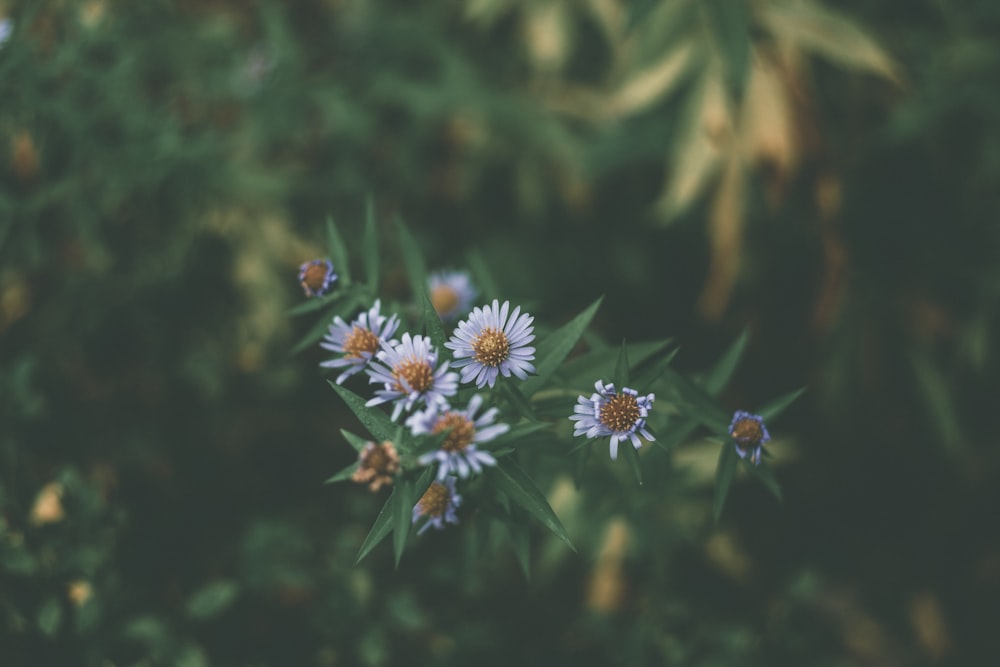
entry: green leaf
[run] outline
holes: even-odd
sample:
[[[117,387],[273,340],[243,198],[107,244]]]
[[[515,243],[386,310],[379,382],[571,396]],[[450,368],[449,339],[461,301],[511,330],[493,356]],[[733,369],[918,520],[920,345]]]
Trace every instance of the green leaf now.
[[[341,428],[340,432],[348,442],[356,451],[360,453],[370,441]]]
[[[669,427],[657,433],[657,440],[653,441],[654,444],[668,450],[674,448],[686,439],[697,427],[699,423],[698,421],[687,417],[681,417],[675,427]]]
[[[439,352],[443,352],[443,347],[446,337],[442,323],[432,304],[425,289],[417,293],[417,297],[422,303],[424,329],[426,334],[430,339],[434,347],[438,348]]]
[[[485,301],[494,298],[498,298],[500,293],[498,288],[490,272],[484,259],[479,251],[470,251],[466,257],[466,262],[476,282],[480,289],[480,294]]]
[[[527,511],[544,525],[574,551],[576,551],[564,528],[543,494],[532,481],[515,462],[509,459],[499,460],[496,466],[487,469],[490,477],[495,485],[512,500]]]
[[[782,501],[783,498],[780,486],[774,477],[770,469],[761,464],[757,466],[750,462],[749,458],[743,459],[744,463],[754,477],[761,481],[777,500]]]
[[[320,318],[312,325],[308,331],[296,344],[290,352],[293,356],[302,352],[307,349],[317,345],[329,327],[330,320],[324,318]]]
[[[759,410],[758,414],[766,421],[776,418],[806,391],[805,386],[799,389],[791,392],[771,401],[766,404]]]
[[[518,523],[514,522],[508,526],[510,535],[510,545],[521,568],[526,580],[530,580],[531,572],[530,543],[530,534],[528,530]]]
[[[675,392],[679,400],[688,411],[687,415],[696,419],[716,432],[723,433],[727,432],[730,419],[730,415],[717,404],[715,399],[680,373],[668,367],[664,371],[664,375],[670,386]]]
[[[716,473],[715,494],[713,512],[715,521],[719,520],[739,459],[732,442],[728,441],[723,443],[720,453]]]
[[[666,355],[647,367],[642,369],[638,374],[634,381],[636,387],[648,388],[661,377],[678,353],[680,348],[675,348]],[[664,348],[672,342],[668,339],[662,343],[660,349]]]
[[[413,481],[403,479],[398,482],[394,493],[391,498],[393,502],[391,507],[393,531],[393,549],[395,565],[398,568],[406,543],[412,521],[412,510],[414,503],[414,496]]]
[[[537,354],[536,375],[525,380],[522,385],[522,393],[529,397],[541,388],[574,348],[576,344],[596,313],[603,300],[602,296],[569,322],[547,337],[538,345]]]
[[[336,272],[338,273],[340,284],[345,287],[351,284],[351,279],[348,258],[349,256],[346,245],[330,215],[326,220],[326,230],[328,249]]]
[[[742,357],[749,339],[748,331],[744,330],[734,343],[730,346],[709,372],[701,384],[710,395],[715,396],[725,387]]]
[[[394,502],[393,498],[397,495],[399,486],[395,486],[390,496],[386,501],[379,513],[373,525],[361,546],[354,564],[360,563],[392,530],[393,526],[391,521],[393,514],[391,508]]]
[[[404,263],[410,283],[412,292],[415,298],[419,299],[421,295],[426,295],[427,289],[427,270],[425,262],[417,241],[402,220],[396,220],[400,248],[403,254]]]
[[[713,32],[715,46],[721,54],[725,80],[732,100],[738,103],[742,98],[746,82],[751,49],[749,30],[750,18],[746,0],[703,0],[699,5],[705,10]]]
[[[345,292],[338,291],[338,292],[320,297],[310,297],[305,301],[287,310],[285,314],[289,317],[294,317],[299,315],[311,313],[331,305],[344,298]]]
[[[63,611],[59,599],[55,597],[49,597],[42,605],[39,609],[36,618],[37,625],[42,634],[48,637],[54,637],[58,632],[62,622]]]
[[[358,468],[359,462],[356,461],[324,481],[324,484],[331,484],[350,479]]]
[[[487,444],[490,448],[502,444],[510,443],[513,444],[525,437],[548,428],[551,424],[544,422],[532,422],[526,424],[524,423],[514,426],[508,431],[498,436]]]
[[[372,293],[378,293],[379,275],[379,261],[377,232],[373,200],[369,195],[366,204],[365,226],[363,240],[363,257],[367,282]]]
[[[638,452],[634,447],[630,440],[626,439],[619,442],[618,448],[623,457],[627,461],[633,472],[639,485],[643,485]]]
[[[395,426],[388,416],[377,408],[366,407],[364,399],[332,381],[328,382],[373,436],[380,441],[393,440]]]
[[[621,345],[613,377],[613,381],[620,392],[623,387],[629,386],[630,378],[630,371],[627,352],[626,342],[623,338]]]
[[[529,401],[512,382],[501,382],[499,388],[500,392],[503,397],[518,415],[531,422],[537,422],[533,409]]]
[[[189,617],[196,620],[210,620],[225,611],[235,600],[239,591],[237,583],[231,580],[220,580],[207,585],[195,592],[187,601],[186,610]]]

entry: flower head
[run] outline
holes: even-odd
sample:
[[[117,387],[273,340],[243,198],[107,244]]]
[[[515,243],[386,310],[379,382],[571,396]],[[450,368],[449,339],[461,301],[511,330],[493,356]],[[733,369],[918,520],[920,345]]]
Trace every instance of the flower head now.
[[[450,341],[444,345],[454,351],[454,366],[461,369],[461,382],[475,382],[477,387],[494,386],[499,373],[508,378],[512,373],[522,380],[536,369],[531,362],[534,357],[535,348],[527,345],[534,340],[532,322],[534,318],[526,313],[521,314],[519,305],[509,314],[509,302],[505,301],[501,306],[496,298],[491,305],[476,307],[467,319],[459,323]]]
[[[452,322],[469,310],[473,301],[479,292],[472,283],[468,273],[460,271],[440,271],[429,276],[428,283],[431,303],[438,315],[443,321]]]
[[[654,393],[641,397],[636,390],[626,387],[617,393],[613,383],[604,384],[601,379],[595,383],[596,392],[589,399],[584,396],[579,396],[571,420],[575,421],[574,436],[585,435],[589,438],[610,436],[610,456],[613,461],[617,458],[619,441],[628,438],[636,450],[640,449],[641,445],[637,432],[650,442],[656,439],[646,428],[646,421],[649,410],[655,398]]]
[[[396,474],[400,468],[398,455],[392,442],[386,441],[382,443],[368,442],[359,454],[359,466],[351,476],[352,481],[362,484],[368,484],[370,491],[377,492],[383,485],[391,485]]]
[[[755,465],[759,465],[762,455],[763,445],[771,439],[762,417],[745,411],[735,411],[729,429],[729,434],[733,438],[737,453],[741,458],[745,458],[749,453],[751,462]]]
[[[334,368],[347,367],[335,380],[340,385],[346,378],[362,370],[395,332],[400,324],[395,314],[388,318],[380,313],[380,301],[376,300],[374,306],[368,311],[362,313],[348,325],[340,316],[335,317],[320,346],[325,349],[341,354],[343,356],[320,363],[322,367]]]
[[[371,383],[382,383],[384,388],[376,391],[376,396],[367,402],[368,406],[395,401],[392,419],[396,420],[404,408],[409,412],[421,399],[426,406],[445,401],[445,397],[453,395],[457,392],[458,373],[448,372],[449,363],[445,360],[437,367],[438,353],[431,345],[429,338],[419,335],[411,337],[409,333],[403,333],[400,342],[392,341],[384,344],[367,370]]]
[[[330,260],[324,258],[312,260],[301,265],[298,276],[299,281],[307,297],[316,297],[326,295],[338,277]]]
[[[440,464],[436,475],[439,482],[452,473],[465,480],[472,473],[480,473],[483,466],[494,466],[497,460],[489,453],[478,449],[477,445],[488,441],[509,430],[508,424],[493,424],[498,412],[497,408],[489,408],[476,419],[475,414],[483,404],[482,396],[475,395],[465,410],[453,410],[446,403],[432,405],[422,412],[415,413],[405,421],[414,435],[437,434],[448,431],[440,449],[423,455],[418,460],[421,465],[428,465],[436,461]]]
[[[447,477],[442,481],[433,481],[412,510],[412,523],[416,523],[420,517],[427,517],[427,522],[417,531],[420,535],[432,525],[439,530],[444,529],[446,523],[458,524],[456,509],[460,506],[462,499],[455,491],[455,477]]]

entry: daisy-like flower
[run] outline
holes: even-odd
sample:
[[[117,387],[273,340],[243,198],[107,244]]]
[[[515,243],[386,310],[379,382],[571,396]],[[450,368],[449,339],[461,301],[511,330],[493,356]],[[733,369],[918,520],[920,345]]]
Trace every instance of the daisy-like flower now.
[[[452,322],[462,315],[468,312],[478,292],[472,283],[468,273],[460,271],[441,271],[431,275],[428,280],[428,285],[431,303],[440,318],[446,322]]]
[[[328,293],[333,284],[337,280],[338,276],[334,269],[332,262],[328,259],[322,258],[303,263],[300,267],[298,279],[307,297],[319,297]]]
[[[532,323],[534,318],[526,313],[521,314],[519,305],[509,314],[509,300],[501,306],[496,298],[491,305],[476,307],[467,319],[458,324],[452,337],[444,346],[454,351],[454,366],[461,369],[461,381],[465,383],[474,381],[479,388],[488,385],[493,388],[499,373],[508,378],[512,373],[522,380],[535,370],[533,363],[535,348],[527,345],[534,340]]]
[[[335,317],[320,346],[325,349],[341,354],[341,357],[322,362],[320,366],[330,368],[347,367],[336,379],[337,384],[341,384],[350,376],[362,370],[379,350],[383,344],[388,342],[399,326],[398,316],[393,314],[390,318],[380,314],[380,300],[376,300],[373,307],[368,311],[362,313],[348,325],[339,315]]]
[[[735,411],[729,429],[729,434],[733,438],[737,453],[742,458],[746,458],[749,453],[751,463],[758,466],[761,461],[763,445],[771,439],[762,417],[745,411]]]
[[[359,465],[351,478],[355,483],[368,484],[370,492],[377,492],[383,485],[391,485],[400,468],[398,455],[392,442],[386,441],[381,443],[368,442],[359,454]]]
[[[477,445],[488,441],[509,430],[509,425],[493,423],[499,411],[494,407],[487,410],[476,419],[475,414],[483,404],[483,398],[477,394],[471,399],[467,408],[461,411],[451,409],[447,404],[435,404],[420,412],[415,413],[405,421],[415,435],[448,433],[439,450],[422,455],[417,461],[423,466],[437,461],[439,466],[436,478],[441,482],[447,475],[456,474],[464,480],[472,473],[480,474],[483,466],[496,466],[496,460],[489,452],[478,450]]]
[[[422,517],[426,517],[428,521],[417,531],[420,535],[432,526],[439,530],[444,530],[446,523],[458,524],[456,509],[460,506],[462,499],[455,491],[455,477],[447,477],[442,482],[434,481],[413,508],[412,513],[412,523],[416,523]]]
[[[650,442],[656,439],[646,428],[646,419],[655,397],[653,393],[640,397],[636,390],[626,387],[617,393],[613,383],[604,384],[601,379],[595,383],[596,392],[589,399],[584,396],[579,396],[571,420],[575,421],[574,436],[585,435],[589,438],[610,436],[610,456],[613,461],[617,458],[619,441],[629,439],[636,450],[642,448],[637,432]]]
[[[384,344],[367,370],[371,383],[382,383],[384,388],[376,391],[376,396],[365,404],[369,406],[395,401],[392,419],[396,421],[403,409],[410,411],[420,399],[428,406],[445,401],[445,397],[457,393],[458,374],[448,371],[449,364],[446,360],[438,366],[438,352],[431,345],[429,338],[419,335],[411,337],[409,333],[403,333],[400,342],[390,341]]]

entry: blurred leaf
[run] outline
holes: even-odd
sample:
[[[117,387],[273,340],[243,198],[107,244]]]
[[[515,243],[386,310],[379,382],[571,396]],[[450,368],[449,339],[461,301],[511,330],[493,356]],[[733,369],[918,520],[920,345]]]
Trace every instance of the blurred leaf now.
[[[530,580],[531,576],[530,533],[525,526],[520,524],[515,521],[508,525],[508,529],[510,533],[510,545],[521,568],[526,580]]]
[[[54,597],[48,597],[39,609],[36,618],[36,622],[40,632],[47,637],[54,637],[58,632],[62,622],[63,611],[62,606],[58,598]]]
[[[679,400],[685,403],[690,410],[690,415],[716,432],[723,433],[727,432],[730,416],[716,403],[715,399],[680,373],[668,367],[664,372],[664,378],[668,385],[676,394]]]
[[[777,500],[782,501],[783,499],[782,493],[779,485],[770,469],[764,466],[764,464],[755,465],[749,461],[749,458],[743,459],[744,463],[754,477],[761,481]]]
[[[392,506],[400,501],[394,499],[399,491],[399,485],[395,485],[392,493],[383,506],[373,525],[361,546],[355,560],[355,564],[359,563],[393,530],[393,522],[392,524],[393,513]]]
[[[225,611],[235,600],[239,592],[238,584],[231,580],[221,580],[206,585],[189,597],[186,606],[187,615],[195,620],[202,621],[210,620]]]
[[[570,549],[575,550],[564,528],[545,497],[533,482],[513,460],[506,459],[498,461],[497,465],[487,469],[494,484],[513,501],[525,509],[564,542]]]
[[[779,40],[788,42],[808,51],[818,53],[841,65],[878,74],[898,84],[902,82],[899,67],[874,39],[852,20],[837,12],[810,1],[791,3],[766,3],[760,7],[760,20]]]
[[[615,367],[613,378],[616,387],[619,391],[624,387],[629,386],[630,378],[630,372],[626,344],[623,338],[621,345],[617,361]]]
[[[396,219],[397,232],[405,266],[414,298],[418,300],[427,295],[427,268],[418,244],[416,240],[402,220]]]
[[[369,195],[366,204],[365,226],[363,240],[364,262],[368,287],[372,293],[377,294],[379,282],[379,253],[376,224],[373,201]]]
[[[642,485],[642,478],[638,452],[628,438],[619,442],[619,451],[623,457],[627,462],[636,478],[637,484]]]
[[[540,389],[573,349],[594,316],[604,297],[600,297],[576,317],[540,342],[537,348],[537,354],[536,375],[525,380],[522,384],[522,391],[525,396],[531,396]]]
[[[777,417],[783,412],[807,390],[803,387],[784,395],[765,404],[758,412],[759,416],[763,418],[766,422]]]
[[[466,262],[473,277],[480,290],[480,296],[484,302],[494,298],[499,298],[500,291],[480,252],[475,250],[469,252],[466,257]]]
[[[742,357],[749,339],[748,331],[745,329],[713,366],[702,383],[706,391],[714,397],[726,386]]]
[[[416,501],[413,481],[404,478],[398,481],[395,489],[390,499],[392,503],[391,508],[392,515],[393,547],[395,566],[398,568],[406,543],[413,516],[413,507]]]
[[[733,102],[737,102],[741,100],[745,86],[751,49],[749,31],[750,19],[746,0],[702,0],[699,4],[707,16],[713,35],[713,43],[721,56],[727,89]]]
[[[359,466],[359,462],[355,461],[348,466],[324,481],[324,484],[331,484],[346,480],[351,478]]]
[[[732,442],[726,442],[722,443],[716,471],[715,494],[713,508],[713,514],[716,522],[720,518],[731,483],[739,461],[739,457]]]
[[[422,291],[415,293],[417,299],[419,299],[422,305],[424,330],[435,348],[442,352],[448,349],[446,348],[442,349],[446,338],[445,332],[440,318],[433,306],[430,300],[426,288]]]
[[[550,427],[549,423],[536,421],[531,423],[514,425],[509,431],[498,436],[493,440],[485,444],[491,447],[499,444],[510,443],[517,443],[522,440],[527,436]]]
[[[690,69],[696,51],[694,41],[686,41],[671,49],[657,62],[634,74],[619,87],[606,101],[604,114],[610,118],[618,118],[640,112],[667,96],[678,87]]]
[[[377,408],[365,407],[366,400],[332,381],[328,381],[329,385],[336,391],[376,440],[380,441],[393,440],[393,435],[396,427],[386,414]]]
[[[349,266],[349,254],[346,246],[332,218],[329,215],[326,220],[326,229],[328,249],[335,269],[338,274],[341,286],[345,287],[350,285],[351,281],[351,276]]]

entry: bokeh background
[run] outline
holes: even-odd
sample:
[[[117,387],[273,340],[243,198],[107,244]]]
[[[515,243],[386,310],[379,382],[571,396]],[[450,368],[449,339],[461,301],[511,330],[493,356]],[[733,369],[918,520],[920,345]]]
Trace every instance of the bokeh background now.
[[[995,1],[757,0],[192,0],[0,2],[0,373],[0,662],[4,665],[984,665],[1000,652],[1000,556],[997,428],[1000,204],[1000,7]],[[355,424],[325,383],[319,350],[290,351],[314,323],[285,315],[303,297],[295,279],[298,263],[324,254],[323,220],[332,215],[347,239],[359,238],[367,198],[376,206],[387,297],[408,298],[393,221],[404,217],[433,268],[469,268],[547,322],[560,323],[604,293],[594,332],[610,341],[675,337],[680,370],[701,370],[747,329],[748,354],[722,399],[736,410],[804,385],[809,392],[770,429],[783,504],[746,479],[736,481],[720,522],[710,520],[715,449],[694,438],[670,456],[644,457],[646,484],[595,456],[580,489],[557,466],[539,478],[579,549],[575,554],[537,527],[528,579],[510,549],[478,553],[475,523],[415,541],[396,570],[386,546],[355,567],[354,557],[382,501],[361,487],[321,484],[354,456],[337,431]]]

